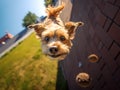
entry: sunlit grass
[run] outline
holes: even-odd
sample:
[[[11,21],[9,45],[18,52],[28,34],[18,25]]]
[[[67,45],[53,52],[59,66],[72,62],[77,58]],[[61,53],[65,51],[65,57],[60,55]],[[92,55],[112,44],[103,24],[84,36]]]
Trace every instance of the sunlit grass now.
[[[40,46],[40,42],[39,40],[35,38],[35,34],[30,35],[27,39],[26,39],[22,42],[16,47],[4,56],[5,57],[0,58],[0,90],[55,90],[56,86],[57,71],[58,67],[57,61],[53,61],[48,59],[45,55],[42,54]]]

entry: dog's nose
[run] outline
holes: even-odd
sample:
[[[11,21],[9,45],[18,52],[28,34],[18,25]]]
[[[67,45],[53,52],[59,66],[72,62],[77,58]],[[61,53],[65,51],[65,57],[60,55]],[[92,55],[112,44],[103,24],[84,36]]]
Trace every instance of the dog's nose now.
[[[48,50],[53,54],[54,54],[58,52],[58,48],[56,47],[52,47]]]

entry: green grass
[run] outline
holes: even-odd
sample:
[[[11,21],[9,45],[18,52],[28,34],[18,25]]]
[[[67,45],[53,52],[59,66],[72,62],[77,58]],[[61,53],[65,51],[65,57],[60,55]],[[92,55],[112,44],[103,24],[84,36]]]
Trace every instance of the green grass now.
[[[49,60],[46,56],[42,54],[40,46],[40,42],[39,40],[35,38],[35,34],[34,33],[31,35],[8,53],[1,58],[0,59],[0,90],[55,90],[56,86],[57,74],[58,66],[58,62],[56,61]]]

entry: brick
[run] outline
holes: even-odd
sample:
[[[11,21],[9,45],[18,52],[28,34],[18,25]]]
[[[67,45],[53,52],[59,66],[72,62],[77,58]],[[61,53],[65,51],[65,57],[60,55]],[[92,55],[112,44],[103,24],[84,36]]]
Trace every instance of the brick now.
[[[116,62],[120,67],[120,54],[119,54],[116,60]]]
[[[102,0],[94,0],[94,1],[98,7],[99,7],[102,11],[106,3]]]
[[[118,84],[119,90],[120,88],[120,81]]]
[[[115,0],[104,0],[110,3],[114,4]]]
[[[89,32],[91,38],[93,38],[93,37],[95,33],[95,32],[91,24],[90,23],[89,28],[88,32]]]
[[[103,28],[98,25],[96,25],[95,30],[95,31],[97,35],[103,43],[107,48],[111,45],[112,41],[112,40],[109,36],[104,30]]]
[[[101,73],[97,75],[98,79],[97,77],[96,80],[92,89],[93,90],[100,90],[100,86],[104,83],[104,80],[102,74]]]
[[[112,22],[108,17],[105,23],[103,29],[104,27],[104,31],[108,31],[109,27],[111,26]]]
[[[98,50],[101,50],[104,46],[103,42],[101,40],[98,44],[98,48],[97,46]]]
[[[106,65],[102,72],[103,74],[104,72],[103,77],[107,85],[109,85],[109,88],[111,88],[107,90],[118,90],[115,83],[115,79],[113,79],[113,77],[111,73],[109,71],[109,67],[108,69]],[[116,78],[117,80],[117,77]]]
[[[115,61],[114,60],[105,47],[100,51],[103,57],[105,63],[108,63],[106,64],[111,72],[112,74],[114,72],[117,67],[117,65]]]
[[[117,5],[115,6],[120,6],[120,0],[117,0],[115,4]]]
[[[107,83],[111,83],[112,81],[112,76],[110,72],[108,67],[106,66],[108,65],[105,65],[103,71],[102,69],[103,76],[105,80]]]
[[[99,51],[98,51],[96,46],[92,41],[90,42],[88,47],[92,48],[91,49],[91,52],[88,53],[92,54],[95,54],[99,57],[101,57],[101,55]]]
[[[100,68],[101,71],[105,68],[106,64],[107,63],[103,63],[101,67]]]
[[[100,80],[97,82],[99,82],[99,86],[100,88],[105,84],[105,80],[103,76],[102,76]],[[98,90],[97,88],[96,90]],[[99,88],[99,90],[100,90],[100,89]]]
[[[113,43],[109,51],[112,57],[115,58],[117,56],[120,51],[120,47],[115,43]]]
[[[94,16],[95,17],[93,9],[91,8],[88,14],[89,19],[92,24],[96,23],[95,22]]]
[[[116,13],[117,13],[118,7],[116,7],[113,5],[109,3],[106,3],[106,4],[103,10],[103,13],[110,18],[113,19]]]
[[[95,14],[95,19],[98,24],[103,27],[104,24],[106,20],[106,17],[102,14],[98,8],[96,8],[94,12]]]
[[[108,85],[108,89],[106,90],[119,90],[116,84],[115,83],[111,83],[109,84]]]
[[[100,90],[99,82],[95,82],[98,84],[96,86],[96,83],[92,90]],[[81,90],[82,90],[82,89],[81,88]]]
[[[98,64],[99,67],[102,72],[103,65],[105,65],[106,64],[104,60],[104,59],[101,58]]]
[[[99,90],[109,90],[107,86],[106,85],[101,89]]]
[[[120,27],[113,23],[109,31],[108,32],[108,33],[112,39],[119,43],[120,45]]]
[[[99,45],[97,44],[101,41],[100,40],[97,35],[94,35],[94,38],[93,38],[95,45]]]
[[[95,65],[95,63],[94,64],[91,64],[91,66],[90,67],[84,68],[85,71],[85,69],[88,70],[88,72],[92,78],[92,79],[95,79],[97,77],[97,75],[99,75],[100,71],[99,68],[97,64]],[[89,70],[88,69],[89,69]]]
[[[114,73],[112,77],[113,77],[113,79],[116,83],[120,83],[120,71],[119,66],[116,71]]]
[[[120,9],[119,12],[117,14],[117,16],[116,16],[114,21],[118,24],[120,25]]]

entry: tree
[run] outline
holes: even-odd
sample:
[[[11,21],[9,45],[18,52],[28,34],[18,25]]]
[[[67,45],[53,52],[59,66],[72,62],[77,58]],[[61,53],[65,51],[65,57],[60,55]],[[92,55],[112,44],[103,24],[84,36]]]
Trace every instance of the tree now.
[[[48,5],[52,5],[53,4],[53,0],[44,0],[46,8]]]
[[[28,12],[24,18],[23,21],[22,25],[24,25],[22,26],[26,28],[28,25],[33,24],[36,22],[37,17],[34,13]]]

